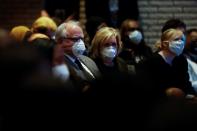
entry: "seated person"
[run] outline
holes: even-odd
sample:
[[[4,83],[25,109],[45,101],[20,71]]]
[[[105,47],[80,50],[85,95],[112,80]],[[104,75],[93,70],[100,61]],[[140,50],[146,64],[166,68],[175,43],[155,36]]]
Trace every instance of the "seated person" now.
[[[181,54],[183,50],[185,45],[184,40],[185,39],[182,31],[178,29],[169,29],[165,31],[164,32],[161,37],[161,49],[160,51],[155,53],[152,57],[143,63],[141,68],[138,71],[139,74],[142,73],[140,76],[144,82],[142,83],[146,84],[143,86],[149,87],[151,92],[154,92],[154,95],[160,98],[164,97],[166,96],[165,92],[168,88],[173,87],[175,87],[181,89],[187,96],[187,94],[191,94],[195,95],[195,93],[189,81],[188,73],[187,70],[182,69],[181,70],[182,66],[177,64],[175,60],[175,57],[180,55]]]

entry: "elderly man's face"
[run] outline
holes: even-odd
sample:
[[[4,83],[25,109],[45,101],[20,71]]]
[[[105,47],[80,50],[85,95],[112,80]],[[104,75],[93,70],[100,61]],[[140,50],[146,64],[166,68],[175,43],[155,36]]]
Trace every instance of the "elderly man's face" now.
[[[71,26],[73,27],[68,27],[67,30],[67,37],[64,38],[62,42],[61,46],[64,50],[65,53],[73,55],[72,48],[73,45],[80,40],[84,38],[84,36],[83,32],[81,28],[77,26]]]

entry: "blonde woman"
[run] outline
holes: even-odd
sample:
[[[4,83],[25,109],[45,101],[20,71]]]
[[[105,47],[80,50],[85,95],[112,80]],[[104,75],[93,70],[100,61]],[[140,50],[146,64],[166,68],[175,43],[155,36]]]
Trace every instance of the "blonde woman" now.
[[[120,61],[118,62],[122,61],[117,57],[121,50],[122,46],[121,40],[119,32],[115,29],[110,27],[105,27],[103,28],[102,28],[97,32],[92,41],[92,47],[90,53],[91,58],[93,58],[98,65],[103,66],[110,67],[112,68],[117,66],[117,69],[119,65],[117,65],[118,63],[116,62]]]
[[[127,67],[124,61],[118,57],[118,55],[121,50],[122,45],[120,36],[119,32],[115,29],[110,27],[104,27],[97,31],[97,32],[92,41],[92,47],[90,53],[91,58],[94,60],[98,67],[106,83],[113,87],[112,85],[117,85],[124,81],[124,77],[126,76],[128,72]]]
[[[194,93],[194,91],[191,86],[188,75],[187,70],[183,69],[183,67],[180,62],[179,64],[175,63],[175,58],[181,54],[182,54],[185,44],[185,37],[182,31],[178,29],[169,29],[164,32],[163,33],[161,37],[161,50],[153,55],[153,57],[143,63],[141,69],[138,70],[138,74],[140,72],[147,77],[142,77],[145,85],[151,87],[153,92],[158,96],[159,94],[159,97],[165,95],[166,90],[172,87],[176,87],[171,89],[175,90],[176,88],[180,89],[186,94]]]
[[[93,38],[91,51],[89,51],[93,53],[91,53],[91,57],[94,59],[96,59],[98,58],[102,60],[105,65],[109,66],[113,66],[114,62],[114,58],[117,57],[117,56],[121,49],[122,45],[120,38],[119,32],[113,28],[108,27],[104,27],[104,28],[99,30],[96,34],[94,38]]]

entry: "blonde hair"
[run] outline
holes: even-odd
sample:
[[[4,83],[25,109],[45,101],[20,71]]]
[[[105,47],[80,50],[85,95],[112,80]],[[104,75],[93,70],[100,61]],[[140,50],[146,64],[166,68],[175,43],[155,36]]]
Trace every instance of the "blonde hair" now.
[[[16,26],[13,28],[12,29],[10,33],[10,36],[16,40],[18,42],[22,42],[27,32],[31,30],[26,26]]]
[[[181,30],[177,29],[169,29],[167,30],[162,33],[161,40],[161,46],[160,44],[161,49],[165,49],[166,47],[166,43],[170,44],[169,43],[169,42],[177,38],[177,37],[181,37],[183,34],[183,32]]]
[[[33,34],[32,34],[28,40],[28,42],[31,42],[37,39],[48,39],[49,41],[49,37],[47,35],[39,33],[35,33]]]
[[[97,32],[94,37],[92,41],[92,45],[91,43],[92,46],[90,51],[92,59],[93,58],[95,58],[100,56],[100,51],[102,47],[103,47],[105,43],[104,42],[112,37],[115,37],[116,39],[117,45],[117,49],[118,53],[121,51],[122,45],[121,39],[119,31],[113,28],[109,27],[104,27],[99,30]]]
[[[37,32],[37,29],[42,28],[51,29],[52,31],[56,31],[57,27],[56,23],[55,23],[51,18],[47,17],[42,16],[44,17],[40,17],[33,23],[32,27],[32,31],[35,32]]]

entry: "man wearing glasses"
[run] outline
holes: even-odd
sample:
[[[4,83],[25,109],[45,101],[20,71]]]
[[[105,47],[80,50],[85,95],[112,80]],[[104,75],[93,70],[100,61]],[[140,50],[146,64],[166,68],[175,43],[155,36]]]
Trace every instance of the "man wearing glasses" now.
[[[77,21],[67,21],[59,26],[56,32],[56,36],[55,37],[57,44],[64,50],[65,58],[65,62],[67,65],[69,69],[70,73],[70,80],[72,81],[76,88],[78,88],[80,91],[85,92],[89,91],[92,87],[96,80],[98,80],[100,76],[100,73],[95,63],[88,57],[83,55],[83,54],[86,49],[85,45],[83,41],[84,35],[82,29]]]

